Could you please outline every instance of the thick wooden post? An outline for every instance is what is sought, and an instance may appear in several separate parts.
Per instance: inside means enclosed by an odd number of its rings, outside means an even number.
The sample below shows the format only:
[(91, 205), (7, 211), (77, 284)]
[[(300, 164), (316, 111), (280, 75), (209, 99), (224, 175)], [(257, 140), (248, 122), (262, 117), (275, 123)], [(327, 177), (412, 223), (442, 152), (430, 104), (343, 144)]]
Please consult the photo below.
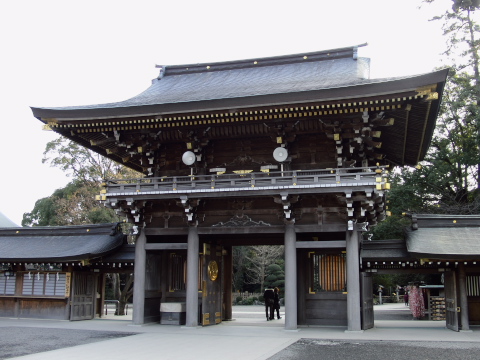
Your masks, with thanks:
[(199, 241), (198, 230), (196, 226), (189, 226), (188, 231), (187, 260), (187, 270), (186, 293), (186, 327), (198, 327), (198, 283), (199, 275), (198, 277), (199, 255)]
[(224, 294), (223, 298), (224, 304), (224, 309), (223, 320), (232, 320), (233, 315), (232, 306), (232, 285), (233, 267), (233, 263), (232, 246), (225, 246), (226, 253), (223, 257), (224, 269), (224, 285), (223, 283), (224, 289)]
[(286, 224), (284, 237), (285, 253), (285, 330), (297, 330), (297, 273), (296, 250), (296, 235), (294, 225), (293, 223), (289, 224)]
[(132, 320), (134, 325), (139, 325), (144, 324), (145, 295), (146, 254), (145, 246), (146, 242), (146, 238), (143, 227), (138, 237), (135, 244), (135, 253), (134, 276), (133, 310)]
[(165, 302), (169, 288), (168, 289), (169, 284), (167, 283), (169, 282), (168, 269), (169, 265), (168, 264), (168, 258), (167, 251), (163, 249), (161, 256), (161, 303)]
[(347, 230), (346, 239), (346, 249), (347, 271), (347, 309), (348, 331), (361, 331), (361, 315), (360, 300), (361, 296), (360, 291), (360, 280), (359, 257), (359, 236), (357, 230)]
[(106, 273), (101, 273), (99, 278), (100, 284), (98, 288), (100, 289), (100, 299), (97, 299), (99, 308), (97, 311), (97, 313), (101, 319), (103, 315), (105, 304), (105, 293), (106, 277)]
[(465, 267), (463, 263), (458, 263), (458, 287), (459, 295), (460, 317), (461, 331), (468, 331), (470, 330), (469, 326), (468, 305), (467, 293), (466, 282), (466, 274)]

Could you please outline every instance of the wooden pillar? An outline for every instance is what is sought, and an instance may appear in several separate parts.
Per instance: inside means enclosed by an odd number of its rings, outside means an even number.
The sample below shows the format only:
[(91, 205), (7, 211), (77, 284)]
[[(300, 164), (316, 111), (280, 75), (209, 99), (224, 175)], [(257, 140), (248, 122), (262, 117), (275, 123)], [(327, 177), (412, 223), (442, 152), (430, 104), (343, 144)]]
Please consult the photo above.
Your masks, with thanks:
[(225, 246), (226, 254), (223, 256), (224, 272), (223, 276), (224, 280), (223, 289), (224, 287), (224, 293), (223, 297), (224, 305), (224, 309), (223, 320), (232, 320), (233, 315), (232, 306), (232, 287), (233, 265), (232, 246)]
[(470, 331), (469, 327), (468, 304), (467, 294), (466, 281), (466, 276), (465, 265), (462, 263), (458, 263), (458, 289), (459, 297), (460, 315), (460, 319), (461, 331)]
[(97, 299), (99, 308), (97, 312), (97, 313), (101, 319), (104, 316), (103, 311), (104, 313), (105, 303), (105, 295), (106, 277), (106, 273), (101, 272), (99, 279), (99, 286), (98, 290), (100, 290), (100, 299)]
[(293, 223), (288, 223), (285, 228), (284, 242), (285, 248), (285, 330), (297, 330), (297, 272), (296, 249), (296, 235), (294, 225)]
[(166, 250), (161, 251), (161, 303), (166, 301), (167, 294), (169, 290), (168, 285), (169, 287), (168, 266), (168, 259), (169, 261), (168, 255)]
[(196, 226), (189, 226), (188, 231), (187, 260), (187, 270), (186, 293), (186, 327), (198, 327), (198, 285), (199, 247), (199, 241), (198, 230)]
[[(14, 266), (14, 270), (16, 274), (15, 279), (15, 295), (22, 295), (23, 285), (24, 276), (19, 275), (20, 271), (24, 270), (24, 266), (19, 264), (15, 265)], [(20, 305), (21, 301), (15, 301), (14, 310), (14, 317), (20, 317)], [(65, 308), (65, 319), (69, 319), (70, 299), (68, 299), (68, 302)]]
[(133, 314), (132, 318), (134, 326), (144, 324), (145, 320), (144, 316), (145, 308), (145, 289), (146, 267), (146, 249), (145, 251), (146, 239), (144, 229), (142, 228), (135, 244), (135, 253), (134, 276), (133, 308)]
[(359, 236), (357, 230), (347, 230), (346, 239), (346, 249), (347, 271), (347, 309), (348, 331), (361, 331), (360, 284), (359, 253)]

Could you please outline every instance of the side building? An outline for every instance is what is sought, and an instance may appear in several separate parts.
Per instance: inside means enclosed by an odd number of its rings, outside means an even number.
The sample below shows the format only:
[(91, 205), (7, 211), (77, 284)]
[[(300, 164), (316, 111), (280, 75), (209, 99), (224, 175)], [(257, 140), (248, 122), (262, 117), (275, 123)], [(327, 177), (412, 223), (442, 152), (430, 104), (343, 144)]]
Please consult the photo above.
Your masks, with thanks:
[(126, 243), (126, 236), (122, 232), (119, 224), (99, 224), (95, 225), (52, 227), (36, 227), (30, 228), (20, 227), (0, 228), (0, 268), (3, 273), (0, 277), (0, 317), (37, 318), (67, 320), (87, 320), (101, 315), (105, 298), (105, 273), (122, 272), (133, 273), (133, 257), (129, 252), (130, 245)]

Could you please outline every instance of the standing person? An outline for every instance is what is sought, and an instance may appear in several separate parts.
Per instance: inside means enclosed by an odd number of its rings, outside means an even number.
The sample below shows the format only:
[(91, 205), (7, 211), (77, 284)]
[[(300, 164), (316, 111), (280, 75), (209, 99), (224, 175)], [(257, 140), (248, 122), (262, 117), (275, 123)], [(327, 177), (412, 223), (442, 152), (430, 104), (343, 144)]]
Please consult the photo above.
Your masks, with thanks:
[(274, 293), (273, 289), (265, 289), (264, 293), (265, 309), (267, 321), (272, 320), (273, 320), (274, 314), (273, 305), (274, 307)]
[(404, 298), (405, 306), (408, 306), (409, 304), (409, 298), (408, 291), (406, 288), (405, 291)]
[[(279, 311), (280, 307), (279, 296), (279, 289), (280, 288), (276, 287), (274, 289), (274, 302), (273, 309), (276, 310), (277, 315), (277, 319), (281, 319), (280, 313)], [(272, 315), (272, 320), (274, 317), (274, 312)]]

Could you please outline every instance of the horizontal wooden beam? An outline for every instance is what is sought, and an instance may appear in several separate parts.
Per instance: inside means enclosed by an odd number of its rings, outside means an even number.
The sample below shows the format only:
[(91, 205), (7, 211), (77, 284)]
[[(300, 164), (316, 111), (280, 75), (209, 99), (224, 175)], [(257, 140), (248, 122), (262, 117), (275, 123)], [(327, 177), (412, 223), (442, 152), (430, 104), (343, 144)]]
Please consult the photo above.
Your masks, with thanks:
[(114, 207), (109, 203), (121, 201), (130, 198), (136, 201), (150, 201), (172, 199), (179, 199), (181, 195), (194, 199), (206, 199), (248, 197), (254, 197), (275, 196), (282, 192), (286, 192), (290, 195), (329, 194), (362, 191), (371, 193), (375, 191), (376, 187), (373, 182), (369, 184), (354, 183), (336, 184), (329, 187), (302, 187), (302, 185), (297, 186), (271, 187), (271, 189), (267, 189), (259, 187), (252, 190), (254, 188), (235, 188), (231, 190), (205, 191), (182, 191), (158, 193), (144, 193), (140, 192), (136, 193), (128, 192), (106, 193), (108, 199), (104, 200), (109, 207)]
[[(296, 241), (296, 248), (309, 249), (319, 249), (342, 248), (346, 247), (346, 240), (337, 240), (335, 241)], [(187, 249), (187, 243), (148, 243), (144, 246), (146, 250), (178, 250)]]
[(367, 272), (381, 274), (394, 274), (392, 275), (401, 274), (436, 274), (441, 273), (435, 268), (413, 268), (415, 269), (407, 268), (403, 268), (401, 269), (367, 269), (370, 271), (364, 270), (361, 271), (363, 272)]
[(296, 248), (309, 249), (321, 249), (342, 248), (346, 248), (346, 240), (337, 240), (335, 241), (297, 241), (296, 244)]
[(187, 249), (187, 243), (149, 243), (145, 244), (145, 250), (180, 250)]
[[(233, 235), (250, 234), (284, 234), (286, 228), (282, 225), (275, 225), (273, 226), (258, 226), (250, 227), (246, 226), (230, 227), (198, 227), (198, 233), (201, 235), (211, 235), (215, 234), (224, 235), (235, 234)], [(344, 232), (348, 229), (346, 224), (324, 224), (320, 225), (295, 225), (295, 233), (311, 233), (334, 232)], [(145, 235), (147, 236), (188, 235), (188, 229), (186, 226), (181, 228), (162, 228), (158, 227), (152, 228), (145, 228)]]

